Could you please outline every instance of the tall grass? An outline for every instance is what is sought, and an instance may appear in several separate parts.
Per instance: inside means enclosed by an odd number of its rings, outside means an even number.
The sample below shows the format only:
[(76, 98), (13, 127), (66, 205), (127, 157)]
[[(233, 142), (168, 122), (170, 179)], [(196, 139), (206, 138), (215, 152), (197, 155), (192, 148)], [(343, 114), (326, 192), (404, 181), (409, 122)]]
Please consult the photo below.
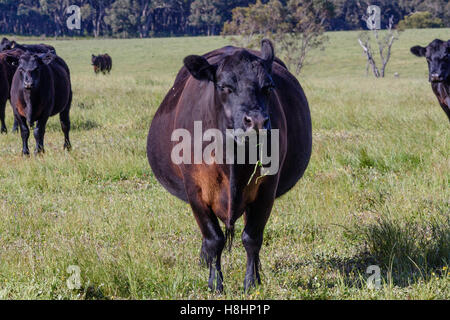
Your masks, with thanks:
[[(93, 40), (49, 41), (71, 67), (74, 97), (71, 115), (73, 152), (63, 152), (63, 137), (57, 117), (50, 119), (46, 136), (46, 154), (42, 157), (22, 158), (20, 135), (9, 134), (0, 138), (0, 299), (229, 299), (449, 299), (450, 133), (449, 124), (428, 84), (426, 61), (409, 54), (409, 47), (449, 36), (449, 29), (407, 30), (394, 45), (392, 58), (384, 80), (365, 76), (365, 59), (357, 42), (357, 32), (332, 32), (326, 50), (314, 52), (299, 78), (310, 104), (313, 123), (313, 156), (304, 177), (290, 193), (277, 200), (265, 232), (261, 256), (263, 285), (246, 295), (242, 292), (246, 257), (241, 241), (234, 241), (232, 252), (224, 254), (223, 263), (225, 294), (217, 295), (209, 292), (207, 286), (208, 271), (198, 264), (201, 236), (189, 206), (169, 195), (155, 179), (146, 160), (146, 138), (152, 117), (169, 89), (185, 55), (198, 54), (229, 44), (227, 39), (221, 37), (130, 40)], [(90, 54), (107, 52), (113, 57), (113, 70), (110, 76), (95, 75), (90, 64)], [(366, 270), (369, 265), (379, 265), (382, 287), (378, 290), (368, 288)], [(72, 265), (80, 266), (82, 287), (71, 291), (66, 283), (71, 275), (66, 269)], [(239, 220), (236, 226), (237, 240), (243, 228), (243, 221)], [(12, 112), (8, 106), (6, 123), (12, 127)]]

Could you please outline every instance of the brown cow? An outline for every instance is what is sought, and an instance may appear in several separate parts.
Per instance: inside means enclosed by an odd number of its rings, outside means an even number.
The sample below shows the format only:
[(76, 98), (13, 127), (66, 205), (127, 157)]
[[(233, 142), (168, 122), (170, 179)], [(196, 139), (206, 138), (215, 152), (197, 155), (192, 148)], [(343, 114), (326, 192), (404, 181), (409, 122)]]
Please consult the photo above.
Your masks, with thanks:
[(7, 133), (7, 130), (5, 122), (5, 115), (6, 103), (10, 96), (10, 90), (13, 77), (18, 65), (18, 61), (19, 57), (23, 54), (23, 50), (18, 49), (17, 49), (0, 52), (0, 118), (1, 126), (0, 133)]
[[(275, 198), (281, 196), (293, 187), (302, 176), (309, 162), (312, 143), (311, 122), (308, 102), (298, 81), (275, 56), (272, 43), (268, 40), (263, 40), (260, 52), (233, 47), (227, 47), (210, 52), (203, 56), (187, 56), (184, 61), (185, 66), (179, 72), (173, 86), (166, 96), (154, 117), (149, 132), (147, 143), (148, 160), (157, 179), (169, 192), (190, 204), (203, 236), (201, 256), (210, 268), (209, 289), (223, 291), (223, 285), (220, 258), (227, 240), (231, 241), (236, 220), (244, 214), (245, 224), (242, 240), (247, 253), (247, 268), (244, 283), (245, 290), (260, 282), (259, 267), (259, 254), (263, 239), (263, 231), (270, 215)], [(183, 163), (173, 162), (173, 149), (176, 145), (173, 141), (173, 134), (177, 132), (190, 133), (195, 132), (195, 122), (200, 122), (204, 130), (217, 129), (226, 137), (228, 130), (254, 131), (269, 134), (271, 146), (277, 130), (278, 134), (278, 171), (265, 175), (261, 166), (252, 162), (246, 157), (252, 147), (260, 150), (260, 145), (249, 139), (241, 140), (234, 138), (234, 147), (245, 145), (246, 162), (235, 164), (221, 158), (219, 153), (210, 154), (216, 159), (212, 164), (205, 162), (195, 162), (196, 155), (188, 154)], [(218, 220), (224, 223), (226, 230), (225, 237)], [(223, 139), (218, 145), (226, 144)], [(237, 158), (236, 151), (231, 158)]]
[(36, 143), (35, 153), (44, 152), (44, 137), (46, 125), (49, 117), (59, 113), (60, 117), (61, 126), (65, 136), (64, 148), (70, 150), (71, 146), (69, 138), (70, 124), (70, 120), (69, 115), (72, 97), (70, 73), (65, 61), (53, 53), (49, 52), (44, 54), (40, 54), (25, 52), (16, 63), (18, 63), (18, 68), (14, 75), (11, 90), (11, 103), (13, 107), (14, 114), (19, 124), (23, 143), (23, 148), (22, 152), (25, 156), (29, 154), (28, 142), (29, 134), (29, 127), (38, 122), (34, 131)]

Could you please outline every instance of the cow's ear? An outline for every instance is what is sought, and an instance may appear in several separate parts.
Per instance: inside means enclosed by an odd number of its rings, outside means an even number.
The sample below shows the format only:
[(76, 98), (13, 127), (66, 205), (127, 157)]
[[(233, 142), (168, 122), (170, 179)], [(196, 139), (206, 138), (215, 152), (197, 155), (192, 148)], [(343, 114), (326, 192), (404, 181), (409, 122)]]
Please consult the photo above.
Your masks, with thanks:
[(209, 64), (209, 63), (204, 57), (195, 55), (189, 55), (184, 60), (184, 65), (195, 79), (203, 81), (209, 81), (216, 82), (216, 76), (217, 66)]
[(426, 53), (426, 48), (419, 46), (415, 46), (410, 49), (411, 53), (419, 57), (424, 57)]
[(5, 36), (0, 43), (0, 44), (4, 44), (9, 42), (9, 41)]
[(40, 55), (39, 56), (40, 60), (45, 64), (48, 65), (54, 60), (56, 56), (50, 52), (47, 52), (47, 53)]
[(271, 41), (267, 39), (263, 39), (261, 45), (261, 51), (262, 57), (269, 65), (271, 67), (275, 57), (274, 48), (274, 47)]
[(17, 67), (19, 62), (19, 58), (14, 56), (8, 55), (7, 55), (5, 59), (8, 64), (14, 67)]

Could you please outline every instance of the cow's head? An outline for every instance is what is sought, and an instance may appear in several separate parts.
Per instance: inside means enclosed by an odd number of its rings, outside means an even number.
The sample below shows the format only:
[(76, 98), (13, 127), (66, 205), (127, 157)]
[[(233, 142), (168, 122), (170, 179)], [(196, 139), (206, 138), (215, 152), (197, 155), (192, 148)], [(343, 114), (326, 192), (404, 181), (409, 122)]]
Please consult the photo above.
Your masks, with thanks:
[(100, 61), (101, 57), (100, 56), (96, 56), (93, 54), (92, 53), (92, 57), (91, 59), (92, 65), (94, 69), (94, 72), (97, 73), (100, 71), (101, 59)]
[(427, 47), (415, 46), (411, 48), (411, 52), (415, 55), (421, 57), (425, 57), (427, 60), (429, 68), (429, 78), (430, 82), (437, 82), (450, 81), (450, 40), (446, 42), (438, 39), (434, 39)]
[(0, 63), (7, 67), (8, 77), (11, 81), (14, 74), (19, 64), (19, 60), (21, 55), (25, 52), (19, 49), (15, 49), (13, 50), (8, 50), (4, 52), (0, 53)]
[(3, 51), (13, 49), (15, 47), (16, 43), (15, 41), (11, 41), (4, 37), (0, 43), (0, 52)]
[(54, 60), (56, 56), (51, 52), (44, 54), (32, 54), (28, 52), (21, 56), (18, 62), (18, 67), (16, 73), (25, 90), (31, 90), (39, 87), (40, 82), (41, 78), (41, 71), (43, 67), (49, 64)]
[(194, 78), (203, 81), (212, 81), (215, 85), (216, 95), (224, 111), (226, 119), (226, 127), (229, 129), (240, 129), (246, 132), (251, 129), (271, 129), (268, 107), (268, 102), (271, 92), (275, 85), (272, 79), (272, 65), (275, 57), (272, 43), (268, 40), (262, 40), (261, 57), (258, 57), (243, 49), (225, 57), (221, 62), (216, 65), (211, 65), (204, 57), (198, 56), (189, 56), (184, 59), (184, 64)]

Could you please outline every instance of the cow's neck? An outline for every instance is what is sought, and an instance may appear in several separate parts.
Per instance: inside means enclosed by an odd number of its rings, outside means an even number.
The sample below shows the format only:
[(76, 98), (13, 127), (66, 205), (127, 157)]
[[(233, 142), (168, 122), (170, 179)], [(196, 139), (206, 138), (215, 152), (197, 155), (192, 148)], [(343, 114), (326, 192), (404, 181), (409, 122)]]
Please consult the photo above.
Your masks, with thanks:
[(229, 166), (230, 178), (229, 191), (230, 200), (229, 213), (230, 223), (233, 224), (243, 213), (249, 203), (253, 202), (257, 195), (260, 184), (262, 183), (264, 179), (261, 175), (261, 168), (256, 164), (231, 164)]

